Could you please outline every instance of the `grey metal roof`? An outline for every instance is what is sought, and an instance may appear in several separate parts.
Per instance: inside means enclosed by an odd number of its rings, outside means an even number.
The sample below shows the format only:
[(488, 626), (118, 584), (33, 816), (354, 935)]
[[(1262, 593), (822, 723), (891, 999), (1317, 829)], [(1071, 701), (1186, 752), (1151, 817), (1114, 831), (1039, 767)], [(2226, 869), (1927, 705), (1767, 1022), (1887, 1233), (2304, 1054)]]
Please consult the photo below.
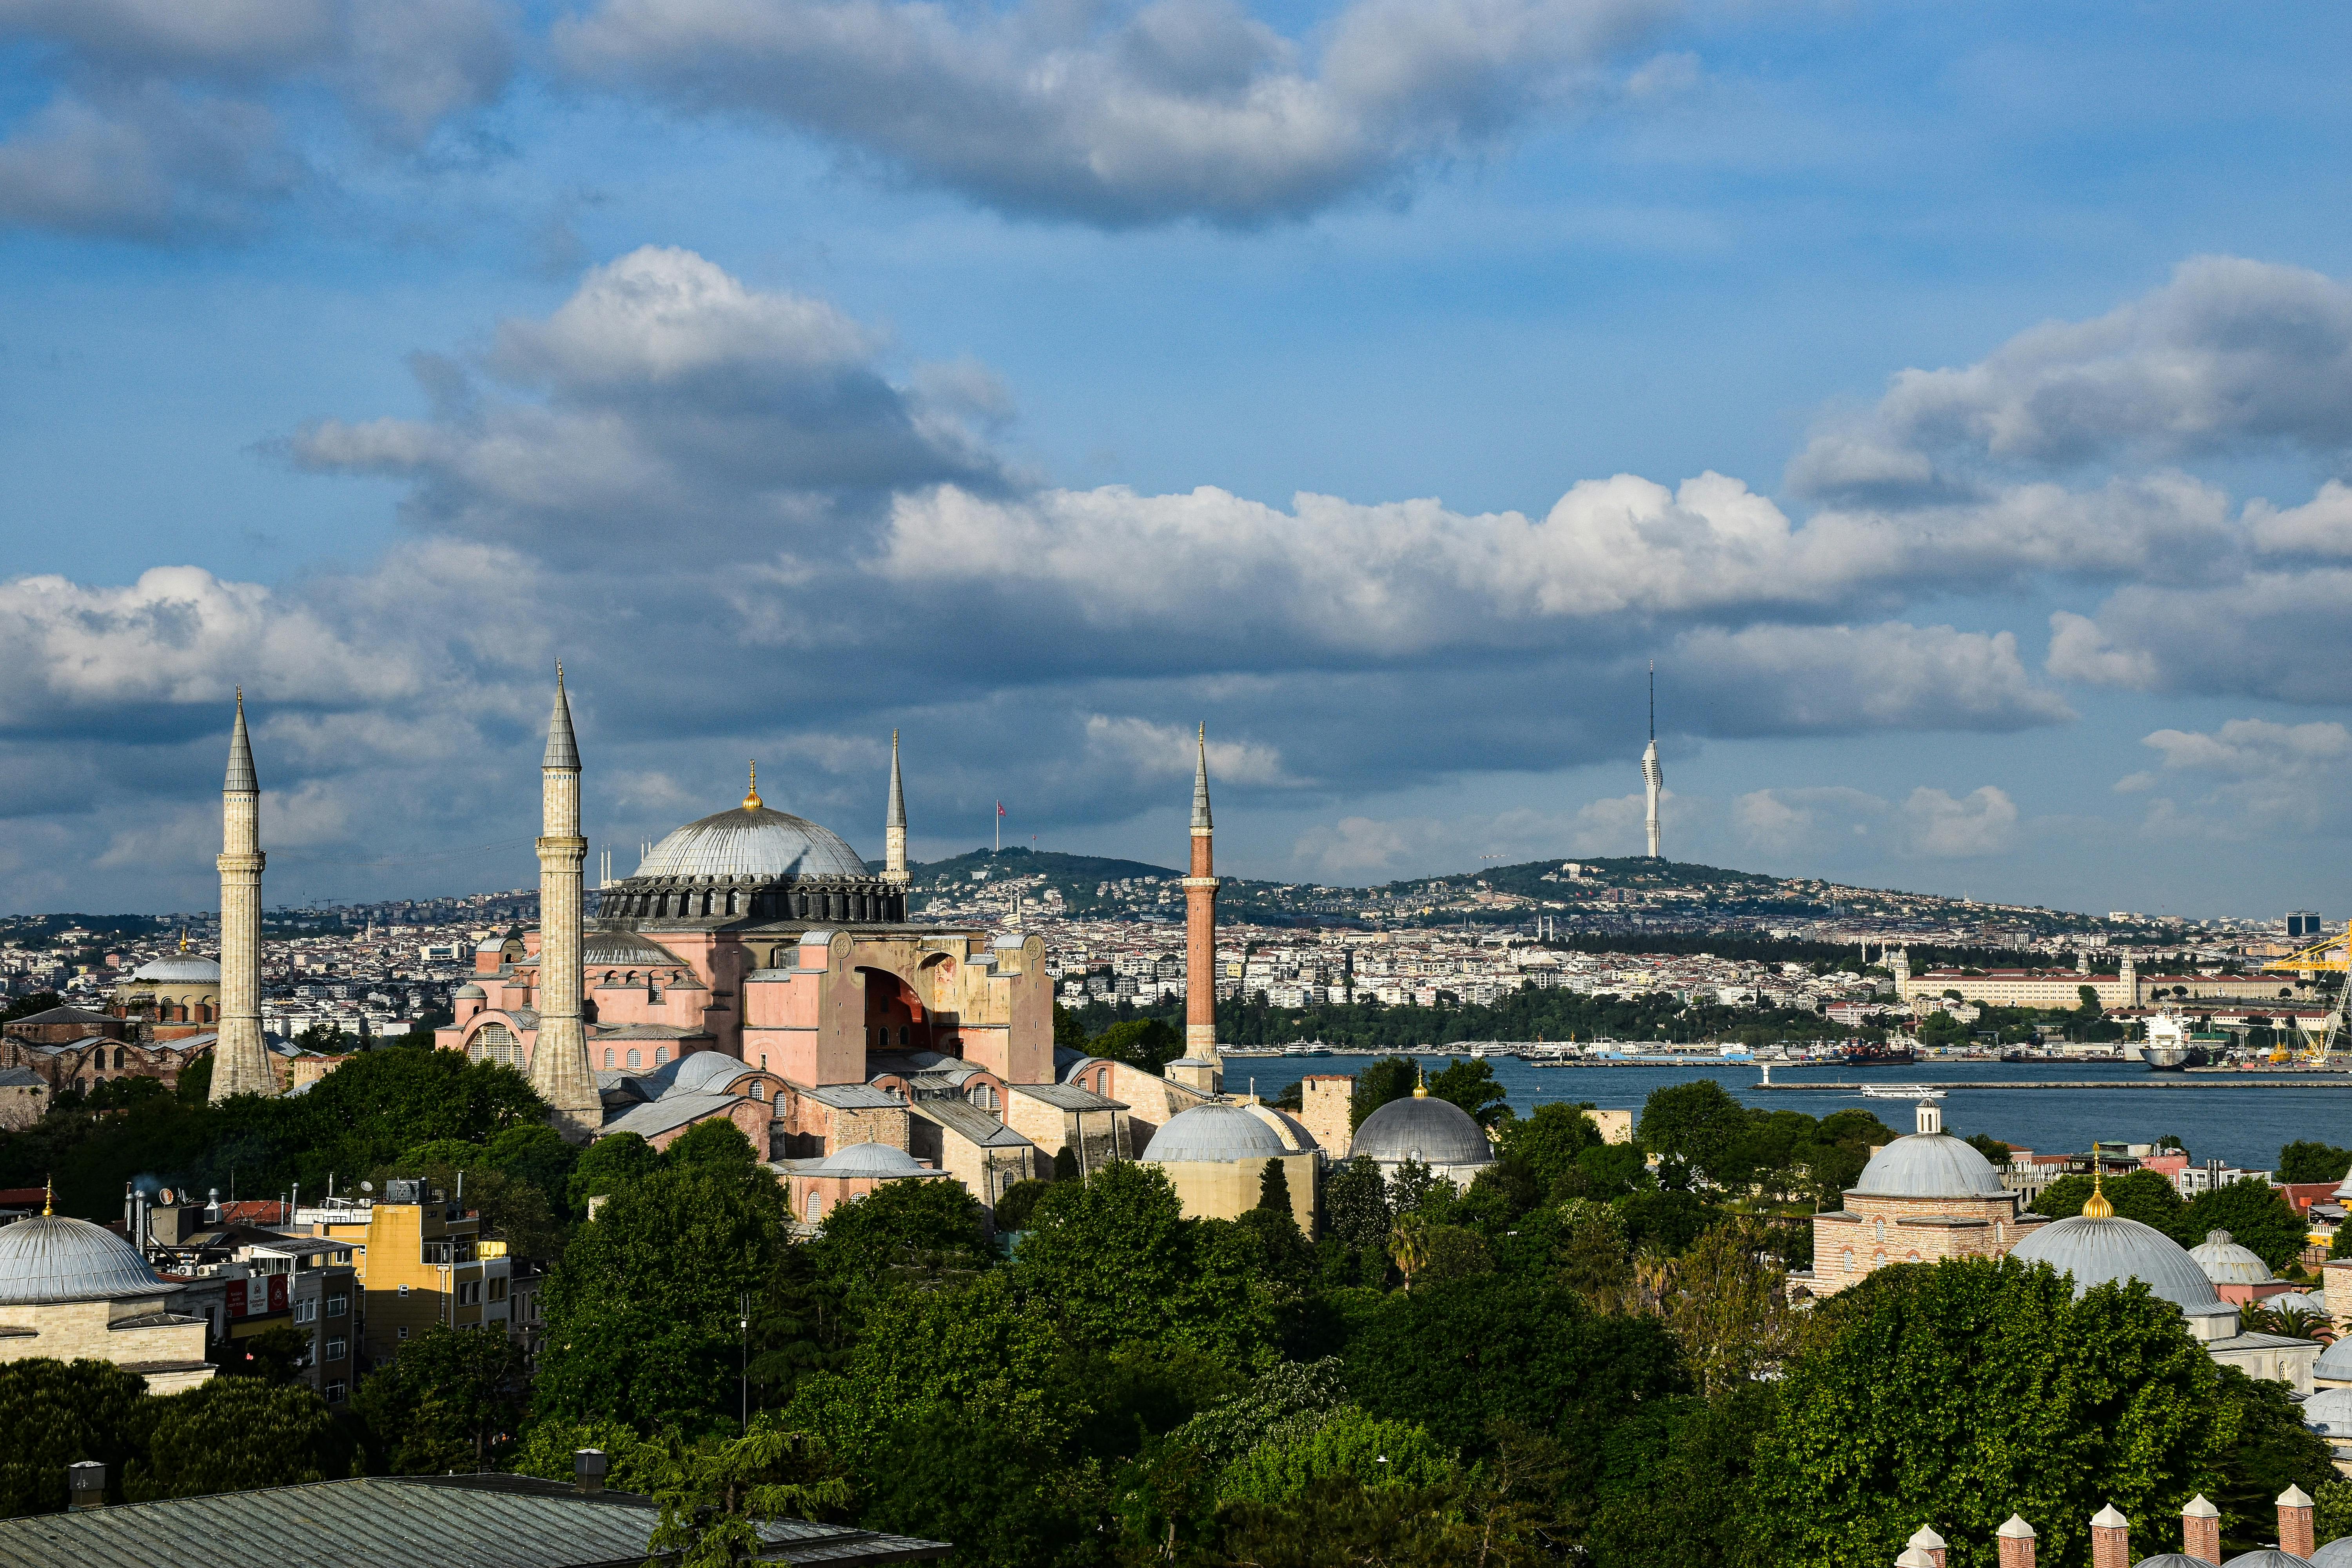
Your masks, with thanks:
[[(217, 1568), (225, 1552), (284, 1568), (635, 1568), (643, 1562), (660, 1513), (649, 1499), (618, 1492), (584, 1496), (570, 1487), (532, 1478), (499, 1475), (350, 1479), (0, 1521), (0, 1568)], [(759, 1527), (768, 1555), (800, 1564), (879, 1564), (945, 1556), (947, 1544), (800, 1521), (778, 1521)]]
[(835, 1109), (859, 1110), (898, 1108), (903, 1103), (884, 1091), (864, 1084), (837, 1084), (820, 1086), (802, 1091), (805, 1096)]
[(1275, 1130), (1241, 1105), (1226, 1102), (1209, 1102), (1181, 1111), (1152, 1135), (1143, 1155), (1148, 1163), (1206, 1162), (1223, 1163), (1279, 1157), (1291, 1152)]
[(1125, 1103), (1077, 1086), (1069, 1084), (1034, 1084), (1016, 1083), (1006, 1086), (1010, 1092), (1033, 1098), (1064, 1111), (1103, 1111), (1129, 1109)]
[(2340, 1537), (2317, 1547), (2309, 1560), (2314, 1568), (2352, 1568), (2352, 1537)]
[(1357, 1129), (1350, 1144), (1350, 1154), (1366, 1156), (1377, 1163), (1400, 1163), (1409, 1159), (1428, 1165), (1463, 1166), (1491, 1163), (1495, 1157), (1491, 1144), (1477, 1122), (1458, 1106), (1442, 1098), (1416, 1095), (1392, 1100), (1371, 1112)]
[(2135, 1278), (2147, 1283), (2153, 1293), (2186, 1309), (2204, 1309), (2221, 1302), (2214, 1285), (2186, 1250), (2151, 1226), (2120, 1216), (2096, 1218), (2080, 1215), (2055, 1221), (2027, 1235), (2010, 1254), (2021, 1260), (2048, 1263), (2061, 1274), (2072, 1274), (2077, 1298), (2099, 1284)]
[(944, 1172), (924, 1166), (908, 1152), (891, 1146), (870, 1142), (849, 1145), (828, 1154), (815, 1168), (812, 1173), (829, 1176), (892, 1179), (946, 1175)]
[(130, 977), (132, 981), (178, 982), (216, 984), (220, 979), (220, 967), (216, 961), (193, 953), (175, 953), (143, 963), (134, 969)]
[(2243, 1553), (2229, 1560), (2222, 1568), (2311, 1568), (2306, 1560), (2273, 1547)]
[(2352, 1438), (2352, 1388), (2339, 1386), (2318, 1390), (2303, 1401), (2298, 1414), (2305, 1424), (2326, 1436)]
[(2260, 1255), (2234, 1242), (2230, 1232), (2219, 1229), (2208, 1232), (2202, 1243), (2189, 1249), (2189, 1256), (2215, 1284), (2262, 1284), (2270, 1282), (2273, 1277)]
[(225, 778), (224, 793), (257, 794), (258, 789), (240, 689), (236, 697), (230, 751)]
[(61, 1024), (100, 1025), (117, 1021), (107, 1015), (68, 1005), (63, 1005), (10, 1021), (10, 1028), (26, 1026), (53, 1026)]
[(1969, 1142), (1948, 1133), (1913, 1133), (1894, 1139), (1869, 1160), (1853, 1191), (1869, 1195), (1927, 1198), (2002, 1197), (2009, 1193), (1988, 1159)]
[(2342, 1383), (2352, 1383), (2352, 1336), (2336, 1339), (2326, 1348), (2314, 1368), (2314, 1377)]
[(908, 1109), (913, 1116), (929, 1121), (954, 1132), (974, 1145), (986, 1148), (1013, 1148), (1034, 1147), (1034, 1143), (996, 1117), (960, 1099), (945, 1098), (914, 1102)]
[(781, 879), (832, 876), (863, 880), (870, 877), (864, 861), (840, 837), (820, 825), (760, 805), (720, 812), (677, 828), (657, 843), (632, 878), (695, 877)]
[(657, 943), (630, 930), (592, 927), (583, 933), (583, 966), (639, 967), (686, 966), (686, 962)]
[(159, 1279), (127, 1242), (98, 1225), (60, 1215), (38, 1215), (0, 1228), (0, 1304), (16, 1305), (117, 1300), (163, 1296), (174, 1289)]
[(19, 1067), (0, 1068), (0, 1087), (29, 1087), (45, 1085), (46, 1081), (29, 1068)]
[(670, 1093), (611, 1116), (602, 1124), (603, 1135), (631, 1131), (647, 1139), (722, 1111), (725, 1108), (748, 1097), (725, 1094)]

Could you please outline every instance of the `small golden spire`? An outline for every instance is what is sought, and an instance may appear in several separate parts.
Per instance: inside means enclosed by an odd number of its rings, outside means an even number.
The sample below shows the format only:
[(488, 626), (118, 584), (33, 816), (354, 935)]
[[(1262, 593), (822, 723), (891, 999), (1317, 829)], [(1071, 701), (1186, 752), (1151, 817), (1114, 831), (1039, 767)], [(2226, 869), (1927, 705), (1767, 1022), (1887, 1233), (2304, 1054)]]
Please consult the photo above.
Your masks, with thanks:
[(187, 930), (184, 927), (179, 939), (179, 952), (185, 953), (188, 950), (189, 945)]
[(2113, 1218), (2115, 1211), (2110, 1201), (2105, 1198), (2103, 1189), (2103, 1169), (2095, 1145), (2092, 1156), (2094, 1163), (2094, 1193), (2085, 1203), (2081, 1212), (2084, 1217), (2098, 1219)]
[(756, 789), (756, 761), (752, 760), (750, 768), (750, 786), (742, 803), (742, 810), (758, 810), (764, 805)]
[(1427, 1098), (1429, 1093), (1425, 1077), (1425, 1064), (1416, 1064), (1417, 1082), (1413, 1093), (1413, 1098)]
[(54, 1177), (50, 1176), (45, 1180), (43, 1216), (52, 1216), (54, 1212), (53, 1204)]

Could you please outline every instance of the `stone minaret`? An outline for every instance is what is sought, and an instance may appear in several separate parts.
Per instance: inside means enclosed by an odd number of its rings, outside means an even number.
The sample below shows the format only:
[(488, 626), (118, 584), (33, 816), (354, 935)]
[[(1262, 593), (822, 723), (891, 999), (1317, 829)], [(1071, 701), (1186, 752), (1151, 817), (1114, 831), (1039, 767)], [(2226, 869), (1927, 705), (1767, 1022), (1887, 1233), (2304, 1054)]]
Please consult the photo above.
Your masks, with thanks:
[(581, 834), (580, 760), (560, 666), (542, 768), (542, 831), (536, 847), (541, 867), (541, 940), (537, 1004), (540, 1019), (530, 1066), (531, 1085), (551, 1108), (549, 1122), (570, 1142), (586, 1142), (602, 1127), (602, 1109), (595, 1078), (590, 1063), (582, 1017), (583, 883), (586, 842)]
[(220, 878), (221, 936), (221, 1002), (209, 1099), (216, 1102), (239, 1094), (276, 1095), (279, 1086), (262, 1035), (260, 1009), (261, 886), (265, 858), (258, 842), (259, 793), (239, 689), (224, 790), (224, 846), (216, 863)]
[(1651, 661), (1649, 679), (1649, 741), (1641, 763), (1646, 794), (1647, 853), (1651, 858), (1661, 857), (1660, 802), (1663, 786), (1663, 774), (1655, 742), (1654, 709), (1654, 661)]
[(909, 877), (907, 862), (907, 820), (899, 758), (898, 733), (894, 729), (886, 829), (886, 868), (883, 879), (897, 886), (902, 897)]
[(1216, 1079), (1222, 1079), (1221, 1065), (1216, 1050), (1216, 973), (1215, 902), (1220, 881), (1213, 872), (1213, 826), (1205, 756), (1205, 725), (1200, 731), (1191, 827), (1190, 873), (1183, 880), (1187, 909), (1187, 989), (1185, 1051), (1186, 1059), (1217, 1066)]

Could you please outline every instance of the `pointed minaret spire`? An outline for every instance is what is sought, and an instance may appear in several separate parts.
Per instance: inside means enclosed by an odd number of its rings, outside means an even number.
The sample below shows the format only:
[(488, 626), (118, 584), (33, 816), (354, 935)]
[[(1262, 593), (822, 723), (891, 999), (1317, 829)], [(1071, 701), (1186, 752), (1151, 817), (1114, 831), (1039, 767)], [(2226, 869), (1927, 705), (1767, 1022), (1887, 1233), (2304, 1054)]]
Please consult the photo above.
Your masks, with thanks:
[(262, 1030), (260, 1009), (261, 885), (266, 858), (258, 843), (259, 791), (239, 687), (224, 790), (224, 839), (216, 865), (220, 879), (221, 939), (221, 988), (209, 1099), (216, 1102), (240, 1094), (275, 1096), (279, 1089)]
[(1191, 826), (1196, 831), (1212, 827), (1211, 804), (1205, 758), (1205, 725), (1203, 721), (1200, 727)]
[(226, 794), (258, 794), (258, 789), (240, 686), (236, 689), (236, 706), (231, 744), (224, 788)]
[(559, 660), (556, 666), (557, 680), (542, 768), (579, 771), (581, 764), (564, 681), (562, 668)]
[(894, 728), (886, 826), (886, 865), (884, 879), (898, 887), (897, 918), (904, 919), (904, 888), (910, 879), (907, 860), (907, 818), (899, 756), (899, 733)]
[(584, 864), (587, 843), (582, 835), (581, 763), (560, 663), (542, 768), (542, 828), (535, 847), (541, 868), (541, 943), (534, 1004), (539, 1022), (530, 1051), (529, 1072), (532, 1087), (549, 1108), (549, 1121), (568, 1142), (583, 1142), (596, 1135), (602, 1124), (602, 1105), (585, 1040), (582, 1006)]

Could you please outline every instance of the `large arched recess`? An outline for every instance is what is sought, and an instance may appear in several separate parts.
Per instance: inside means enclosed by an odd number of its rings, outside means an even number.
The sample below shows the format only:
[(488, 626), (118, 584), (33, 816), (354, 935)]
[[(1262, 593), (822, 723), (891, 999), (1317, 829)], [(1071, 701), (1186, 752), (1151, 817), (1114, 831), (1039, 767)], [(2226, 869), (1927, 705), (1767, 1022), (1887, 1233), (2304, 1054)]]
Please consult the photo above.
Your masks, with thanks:
[(866, 1043), (868, 1050), (935, 1050), (933, 1019), (914, 987), (891, 970), (861, 965), (858, 972), (864, 987)]

